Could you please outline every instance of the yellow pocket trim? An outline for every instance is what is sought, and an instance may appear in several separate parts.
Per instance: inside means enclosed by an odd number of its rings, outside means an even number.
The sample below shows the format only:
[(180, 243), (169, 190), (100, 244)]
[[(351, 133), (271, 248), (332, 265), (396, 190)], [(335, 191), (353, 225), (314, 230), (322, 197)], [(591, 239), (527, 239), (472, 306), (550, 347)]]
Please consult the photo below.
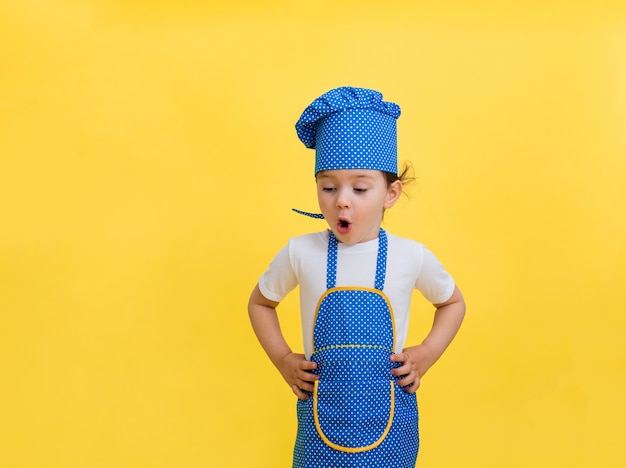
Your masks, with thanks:
[(372, 444), (362, 447), (347, 447), (336, 444), (329, 440), (323, 431), (320, 424), (317, 405), (318, 399), (318, 394), (319, 380), (314, 382), (313, 403), (313, 410), (314, 420), (317, 432), (325, 443), (332, 448), (339, 451), (353, 453), (364, 452), (375, 448), (380, 445), (390, 431), (392, 425), (395, 407), (395, 391), (394, 380), (390, 381), (390, 415), (385, 429), (380, 437)]

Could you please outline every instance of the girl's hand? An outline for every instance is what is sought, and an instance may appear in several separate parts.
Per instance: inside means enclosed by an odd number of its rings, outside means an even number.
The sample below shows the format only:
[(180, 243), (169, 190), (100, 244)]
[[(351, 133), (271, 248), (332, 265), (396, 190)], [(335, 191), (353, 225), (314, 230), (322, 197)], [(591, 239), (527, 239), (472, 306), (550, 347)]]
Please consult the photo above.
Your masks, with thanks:
[(306, 360), (304, 354), (299, 354), (291, 352), (283, 357), (277, 365), (278, 369), (285, 380), (292, 389), (293, 393), (301, 400), (307, 400), (311, 397), (307, 392), (313, 392), (314, 387), (313, 383), (318, 380), (318, 376), (309, 372), (317, 368), (316, 363)]
[(418, 374), (416, 366), (409, 355), (405, 352), (398, 354), (393, 354), (390, 358), (392, 362), (401, 363), (400, 367), (392, 369), (391, 374), (396, 377), (403, 376), (397, 380), (398, 385), (403, 388), (404, 391), (411, 394), (416, 392), (420, 384), (420, 375)]
[(415, 393), (419, 387), (421, 382), (421, 377), (427, 369), (423, 369), (423, 362), (426, 361), (425, 356), (427, 352), (426, 348), (422, 345), (418, 345), (410, 348), (405, 349), (401, 354), (393, 354), (390, 358), (392, 362), (401, 364), (399, 368), (392, 369), (391, 373), (396, 377), (403, 376), (397, 380), (398, 385), (402, 387), (407, 393)]

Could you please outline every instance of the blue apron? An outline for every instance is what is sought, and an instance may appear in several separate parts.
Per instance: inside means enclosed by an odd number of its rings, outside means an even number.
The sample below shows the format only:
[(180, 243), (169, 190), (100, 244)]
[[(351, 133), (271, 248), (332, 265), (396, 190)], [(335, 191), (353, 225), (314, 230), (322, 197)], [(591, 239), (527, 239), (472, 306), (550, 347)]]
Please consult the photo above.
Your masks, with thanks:
[(347, 468), (351, 467), (374, 468), (414, 468), (419, 445), (417, 404), (415, 394), (409, 394), (399, 387), (390, 370), (400, 365), (389, 360), (395, 349), (395, 329), (392, 309), (388, 299), (383, 292), (387, 257), (387, 237), (385, 231), (380, 229), (375, 282), (374, 288), (350, 287), (336, 287), (337, 257), (337, 239), (331, 231), (329, 240), (327, 263), (327, 289), (318, 302), (313, 334), (312, 360), (318, 364), (315, 372), (318, 376), (311, 399), (297, 402), (298, 426), (293, 468)]

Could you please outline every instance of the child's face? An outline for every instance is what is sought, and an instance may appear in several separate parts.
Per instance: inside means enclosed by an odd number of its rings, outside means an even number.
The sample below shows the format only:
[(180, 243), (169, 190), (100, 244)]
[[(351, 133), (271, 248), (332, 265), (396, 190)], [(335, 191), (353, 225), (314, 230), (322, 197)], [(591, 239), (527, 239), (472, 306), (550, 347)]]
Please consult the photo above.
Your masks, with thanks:
[(316, 177), (319, 206), (332, 231), (340, 242), (351, 245), (377, 238), (382, 220), (384, 209), (392, 207), (402, 192), (402, 185), (399, 180), (388, 186), (386, 179), (382, 172), (375, 170), (350, 169), (348, 170), (331, 170), (319, 172)]

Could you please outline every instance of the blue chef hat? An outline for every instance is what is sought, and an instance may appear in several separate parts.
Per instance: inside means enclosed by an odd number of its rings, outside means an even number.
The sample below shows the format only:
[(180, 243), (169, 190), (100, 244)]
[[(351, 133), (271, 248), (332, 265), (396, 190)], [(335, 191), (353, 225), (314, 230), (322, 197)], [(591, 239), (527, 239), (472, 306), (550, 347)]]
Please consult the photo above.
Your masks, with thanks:
[(327, 92), (313, 101), (305, 110), (296, 124), (297, 134), (306, 147), (316, 150), (315, 174), (323, 170), (346, 169), (370, 169), (393, 173), (397, 173), (397, 144), (396, 121), (401, 112), (397, 104), (383, 101), (381, 93), (374, 90), (350, 87), (340, 87)]

